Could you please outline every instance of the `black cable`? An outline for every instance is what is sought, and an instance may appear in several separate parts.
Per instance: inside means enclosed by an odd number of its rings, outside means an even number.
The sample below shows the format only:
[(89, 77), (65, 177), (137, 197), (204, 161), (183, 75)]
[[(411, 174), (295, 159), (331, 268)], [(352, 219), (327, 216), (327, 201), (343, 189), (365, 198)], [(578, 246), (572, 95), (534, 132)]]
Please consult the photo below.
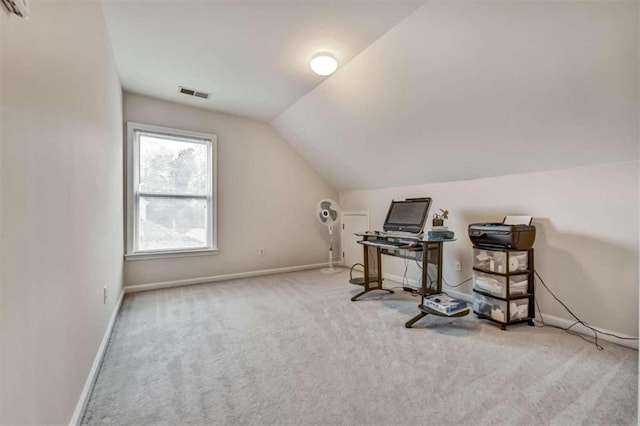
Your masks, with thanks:
[(412, 296), (416, 296), (420, 295), (420, 292), (421, 290), (417, 288), (411, 287), (407, 285), (408, 286), (396, 286), (388, 288), (388, 289), (392, 290), (397, 289), (401, 289), (404, 291), (411, 293)]
[(350, 269), (350, 280), (353, 280), (353, 271), (356, 266), (362, 266), (363, 270), (364, 268), (364, 264), (360, 263), (354, 263)]
[(443, 276), (443, 280), (445, 284), (446, 285), (451, 288), (459, 287), (460, 286), (469, 281), (473, 279), (473, 277), (467, 279), (455, 285), (452, 285), (448, 284), (448, 283), (444, 277)]
[[(599, 343), (598, 340), (597, 332), (594, 331), (594, 340), (590, 340), (585, 336), (570, 329), (580, 322), (578, 321), (574, 322), (574, 323), (567, 327), (563, 327), (554, 325), (546, 324), (544, 321), (544, 319), (536, 297), (534, 295), (534, 302), (538, 310), (538, 311), (542, 325), (538, 327), (549, 327), (558, 329), (564, 331), (569, 334), (576, 336), (589, 343), (594, 344), (597, 350), (600, 351), (604, 349)], [(555, 295), (551, 292), (545, 284), (545, 288), (549, 291), (556, 300), (558, 300)], [(541, 282), (543, 280), (540, 278)], [(564, 307), (568, 310), (568, 308)], [(572, 315), (574, 314), (570, 312)], [(535, 286), (535, 279), (534, 284)]]
[(579, 323), (595, 332), (617, 338), (623, 340), (634, 340), (638, 342), (639, 338), (633, 337), (624, 337), (611, 333), (605, 332), (596, 328), (591, 326), (585, 322), (581, 320), (561, 301), (559, 299), (548, 287), (537, 271), (534, 271), (537, 277), (538, 277), (545, 288), (554, 298), (557, 301), (568, 311), (570, 315), (576, 319), (576, 323)]
[(434, 288), (433, 285), (435, 281), (429, 274), (427, 271), (427, 275), (426, 273), (428, 284), (427, 282), (427, 287), (430, 289)]
[[(534, 295), (534, 302), (537, 309), (540, 320), (541, 325), (535, 325), (540, 328), (548, 327), (558, 329), (564, 331), (569, 334), (576, 336), (589, 343), (594, 344), (598, 351), (605, 349), (597, 342), (597, 334), (594, 340), (591, 340), (585, 336), (579, 333), (569, 330), (578, 323), (577, 321), (568, 327), (562, 327), (545, 323), (537, 298)], [(534, 318), (534, 323), (536, 322)]]
[[(615, 334), (602, 331), (592, 326), (580, 319), (569, 309), (567, 305), (560, 300), (549, 288), (536, 270), (533, 270), (535, 274), (545, 288), (552, 296), (576, 321), (570, 326), (565, 328), (554, 326), (552, 327), (561, 329), (572, 335), (576, 335), (591, 343), (594, 343), (599, 350), (603, 349), (598, 342), (598, 334), (601, 334), (609, 336), (622, 340), (630, 340), (637, 341), (640, 339), (633, 337), (623, 337)], [(586, 339), (580, 334), (570, 329), (578, 324), (579, 324), (590, 330), (594, 333), (594, 341), (590, 341)], [(543, 319), (541, 314), (542, 326), (546, 326)], [(539, 306), (538, 309), (540, 313)]]
[(409, 263), (408, 259), (404, 258), (405, 269), (404, 272), (402, 284), (408, 286), (409, 283), (407, 277)]
[(390, 290), (399, 289), (403, 289), (406, 287), (404, 286), (393, 286), (395, 287), (391, 287), (387, 288)]

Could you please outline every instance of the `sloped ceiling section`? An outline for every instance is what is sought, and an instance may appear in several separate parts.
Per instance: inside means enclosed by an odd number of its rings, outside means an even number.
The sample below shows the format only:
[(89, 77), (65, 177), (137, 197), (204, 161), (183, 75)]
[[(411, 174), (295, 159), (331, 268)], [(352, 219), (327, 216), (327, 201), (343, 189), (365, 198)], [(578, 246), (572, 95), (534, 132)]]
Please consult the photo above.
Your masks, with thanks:
[(469, 179), (617, 161), (638, 160), (638, 2), (429, 2), (414, 12), (332, 76), (273, 120), (272, 125), (338, 189), (363, 189)]
[[(194, 106), (269, 121), (325, 79), (309, 71), (309, 61), (317, 51), (328, 51), (335, 55), (340, 64), (344, 64), (420, 6), (424, 0), (392, 1), (330, 0), (258, 1), (219, 1), (215, 0), (177, 1), (127, 1), (101, 0), (122, 84), (127, 91)], [(207, 101), (177, 93), (179, 85), (213, 94)]]

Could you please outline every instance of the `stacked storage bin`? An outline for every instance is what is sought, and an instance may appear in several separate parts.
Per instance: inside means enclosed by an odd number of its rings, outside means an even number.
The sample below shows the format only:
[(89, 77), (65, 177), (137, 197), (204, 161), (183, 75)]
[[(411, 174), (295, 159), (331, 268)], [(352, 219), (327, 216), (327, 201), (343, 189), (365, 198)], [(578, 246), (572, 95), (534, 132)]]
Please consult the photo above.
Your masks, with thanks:
[(524, 250), (494, 249), (476, 247), (474, 249), (473, 280), (474, 302), (474, 312), (477, 316), (500, 324), (502, 329), (506, 330), (507, 325), (525, 322), (533, 327), (534, 309), (534, 291), (533, 274), (534, 268), (533, 249)]

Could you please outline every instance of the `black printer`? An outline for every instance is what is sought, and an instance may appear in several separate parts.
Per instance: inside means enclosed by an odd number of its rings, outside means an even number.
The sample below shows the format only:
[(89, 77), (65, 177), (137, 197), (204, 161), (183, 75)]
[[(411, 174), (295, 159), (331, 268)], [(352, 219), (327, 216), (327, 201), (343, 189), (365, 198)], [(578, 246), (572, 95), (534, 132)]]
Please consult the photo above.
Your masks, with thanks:
[(536, 230), (534, 225), (512, 225), (501, 223), (478, 223), (476, 224), (470, 224), (468, 228), (468, 233), (471, 241), (475, 246), (485, 248), (496, 248), (522, 250), (526, 250), (532, 248), (535, 240)]

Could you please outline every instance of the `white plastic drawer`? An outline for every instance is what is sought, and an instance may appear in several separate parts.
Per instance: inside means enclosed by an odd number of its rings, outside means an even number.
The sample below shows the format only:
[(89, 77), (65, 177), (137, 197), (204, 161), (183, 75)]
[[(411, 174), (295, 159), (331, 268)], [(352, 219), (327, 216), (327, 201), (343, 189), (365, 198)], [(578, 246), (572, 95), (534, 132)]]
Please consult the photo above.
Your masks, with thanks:
[[(487, 297), (477, 293), (474, 293), (474, 312), (485, 315), (495, 320), (503, 323), (528, 318), (529, 299), (523, 299), (513, 300), (509, 302)], [(507, 303), (510, 303), (510, 318), (507, 317)]]
[[(478, 271), (473, 271), (473, 288), (483, 292), (491, 294), (498, 297), (507, 298), (506, 287), (507, 277)], [(526, 274), (509, 276), (509, 296), (517, 296), (527, 294), (528, 277)]]
[[(486, 249), (473, 248), (474, 258), (473, 266), (476, 268), (491, 272), (504, 273), (511, 273), (520, 271), (524, 271), (528, 269), (528, 253), (525, 251), (515, 251), (513, 252), (497, 251)], [(509, 260), (507, 266), (507, 256)]]

